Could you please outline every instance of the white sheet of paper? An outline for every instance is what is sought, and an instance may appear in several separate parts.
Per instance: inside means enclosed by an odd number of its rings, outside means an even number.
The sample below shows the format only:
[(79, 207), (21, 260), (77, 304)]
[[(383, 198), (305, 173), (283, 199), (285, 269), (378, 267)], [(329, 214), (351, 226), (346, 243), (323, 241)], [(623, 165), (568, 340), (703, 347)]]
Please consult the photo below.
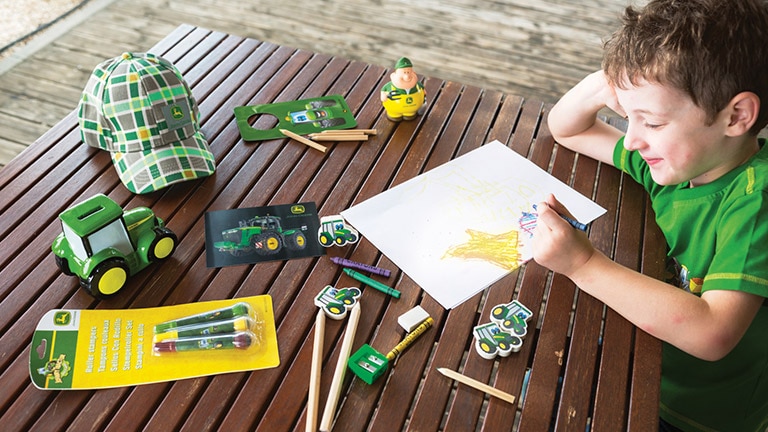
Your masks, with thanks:
[[(547, 193), (553, 193), (568, 208), (579, 222), (588, 223), (603, 214), (605, 210), (498, 141), (494, 141), (343, 211), (342, 216), (365, 237), (446, 309), (451, 309), (489, 286), (532, 257), (528, 245), (530, 234), (521, 229), (522, 212), (533, 212), (533, 205), (542, 201)], [(510, 265), (510, 248), (519, 255), (514, 265)]]

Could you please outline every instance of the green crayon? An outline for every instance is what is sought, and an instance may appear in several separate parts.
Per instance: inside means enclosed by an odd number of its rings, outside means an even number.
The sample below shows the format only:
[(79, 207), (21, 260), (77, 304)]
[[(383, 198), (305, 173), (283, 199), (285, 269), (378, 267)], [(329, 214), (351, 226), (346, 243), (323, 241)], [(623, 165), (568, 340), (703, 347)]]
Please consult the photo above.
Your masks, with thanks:
[(387, 285), (377, 281), (371, 278), (353, 270), (348, 268), (343, 269), (343, 271), (352, 278), (357, 280), (367, 285), (384, 293), (392, 296), (396, 298), (400, 298), (401, 292)]

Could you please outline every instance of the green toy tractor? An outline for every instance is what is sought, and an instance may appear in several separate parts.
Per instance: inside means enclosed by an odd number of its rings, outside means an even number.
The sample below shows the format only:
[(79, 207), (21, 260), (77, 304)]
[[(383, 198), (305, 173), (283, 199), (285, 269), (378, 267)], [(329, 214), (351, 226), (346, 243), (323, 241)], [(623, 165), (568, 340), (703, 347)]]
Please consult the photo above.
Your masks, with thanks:
[(64, 274), (79, 277), (81, 286), (93, 296), (101, 298), (112, 296), (124, 286), (128, 276), (135, 274), (152, 263), (166, 258), (172, 254), (178, 244), (178, 239), (151, 210), (145, 207), (138, 207), (124, 212), (120, 206), (104, 194), (98, 194), (66, 210), (59, 215), (63, 232), (57, 236), (52, 245), (57, 265)]

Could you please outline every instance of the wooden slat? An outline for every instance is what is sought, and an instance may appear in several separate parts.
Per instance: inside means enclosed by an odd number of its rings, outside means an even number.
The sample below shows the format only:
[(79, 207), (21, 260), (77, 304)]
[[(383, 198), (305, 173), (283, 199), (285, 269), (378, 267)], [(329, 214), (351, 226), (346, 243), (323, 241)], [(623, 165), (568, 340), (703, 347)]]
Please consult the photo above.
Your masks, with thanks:
[[(641, 268), (643, 273), (658, 278), (665, 274), (665, 254), (659, 253), (666, 250), (666, 242), (659, 228), (655, 222), (655, 215), (651, 207), (650, 199), (646, 197), (643, 227), (643, 244)], [(661, 343), (647, 343), (654, 338), (641, 330), (635, 329), (634, 361), (631, 379), (633, 384), (657, 380), (661, 373), (661, 363), (653, 360), (661, 356)], [(632, 431), (641, 431), (656, 427), (656, 420), (640, 413), (655, 410), (659, 406), (660, 396), (658, 392), (645, 392), (637, 385), (632, 385), (630, 389), (631, 394), (630, 398), (628, 429)]]

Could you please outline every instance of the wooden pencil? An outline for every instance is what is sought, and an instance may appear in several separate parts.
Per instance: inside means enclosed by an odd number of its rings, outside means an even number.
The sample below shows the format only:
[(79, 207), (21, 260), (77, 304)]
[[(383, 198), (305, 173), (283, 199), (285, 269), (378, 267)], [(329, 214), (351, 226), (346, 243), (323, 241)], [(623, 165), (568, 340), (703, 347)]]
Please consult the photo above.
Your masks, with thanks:
[(343, 134), (339, 135), (335, 134), (314, 134), (309, 137), (316, 141), (368, 141), (368, 135), (363, 135)]
[(317, 417), (319, 398), (320, 381), (323, 352), (325, 325), (325, 313), (321, 308), (318, 313), (315, 321), (313, 351), (310, 376), (308, 400), (307, 413), (306, 432), (316, 432)]
[(347, 324), (339, 356), (323, 414), (320, 425), (320, 432), (330, 432), (340, 395), (349, 356), (360, 316), (360, 303), (358, 302), (353, 306), (349, 320)]
[(326, 152), (326, 147), (319, 144), (313, 141), (286, 129), (280, 129), (280, 132), (289, 137), (295, 140), (313, 148), (322, 152)]
[(347, 133), (351, 134), (355, 134), (376, 135), (378, 130), (374, 129), (326, 129), (318, 133), (325, 134), (331, 134), (336, 133), (343, 134)]
[(447, 368), (437, 368), (438, 371), (444, 375), (459, 382), (498, 398), (510, 403), (514, 403), (516, 397), (486, 384)]

